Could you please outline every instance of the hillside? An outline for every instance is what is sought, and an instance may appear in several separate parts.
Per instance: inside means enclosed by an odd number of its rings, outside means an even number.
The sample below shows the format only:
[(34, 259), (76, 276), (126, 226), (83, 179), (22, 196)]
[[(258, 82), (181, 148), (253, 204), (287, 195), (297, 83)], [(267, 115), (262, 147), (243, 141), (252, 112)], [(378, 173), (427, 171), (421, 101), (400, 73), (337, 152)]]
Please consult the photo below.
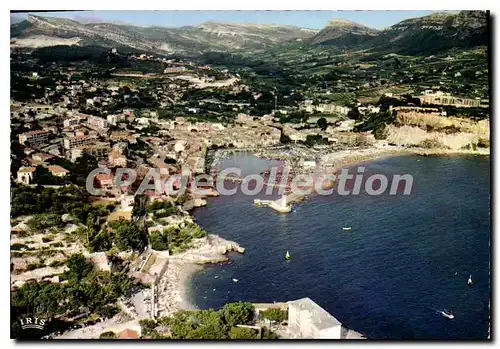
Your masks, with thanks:
[(336, 19), (331, 21), (327, 26), (313, 37), (308, 40), (309, 43), (313, 44), (334, 45), (348, 48), (357, 46), (364, 43), (368, 43), (377, 35), (379, 31), (347, 20)]
[(282, 42), (304, 39), (314, 35), (316, 31), (293, 26), (240, 24), (227, 24), (211, 22), (204, 23), (196, 27), (186, 26), (178, 28), (152, 27), (147, 28), (128, 25), (122, 25), (107, 23), (92, 23), (84, 24), (67, 19), (34, 16), (30, 15), (27, 20), (11, 25), (11, 38), (13, 46), (28, 47), (38, 47), (65, 39), (70, 39), (72, 43), (79, 45), (100, 45), (106, 47), (127, 47), (164, 54), (175, 53), (197, 53), (210, 50), (250, 50), (267, 46)]
[(402, 21), (384, 30), (378, 31), (349, 21), (335, 21), (309, 40), (313, 44), (338, 46), (347, 49), (367, 49), (378, 52), (408, 54), (433, 54), (453, 48), (469, 48), (488, 44), (488, 27), (489, 13), (482, 11), (462, 11), (457, 14), (447, 12), (431, 14), (431, 15)]
[(421, 53), (432, 54), (445, 50), (453, 48), (469, 48), (484, 45), (488, 45), (488, 13), (481, 11), (462, 11), (457, 14), (439, 13), (428, 16), (406, 20), (395, 25), (382, 32), (377, 38), (375, 44), (378, 50), (385, 50), (393, 52), (408, 54), (417, 54)]

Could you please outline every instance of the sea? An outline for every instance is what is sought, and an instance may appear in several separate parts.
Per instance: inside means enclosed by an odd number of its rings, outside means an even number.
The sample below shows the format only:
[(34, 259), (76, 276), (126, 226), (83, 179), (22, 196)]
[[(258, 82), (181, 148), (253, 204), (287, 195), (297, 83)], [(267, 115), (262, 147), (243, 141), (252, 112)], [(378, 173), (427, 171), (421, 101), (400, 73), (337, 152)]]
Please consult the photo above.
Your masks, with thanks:
[[(210, 233), (235, 241), (247, 249), (244, 254), (231, 254), (231, 264), (205, 267), (190, 280), (191, 301), (199, 308), (218, 308), (226, 303), (239, 301), (262, 302), (279, 302), (309, 297), (335, 317), (346, 327), (359, 332), (371, 339), (485, 339), (489, 336), (491, 237), (490, 214), (490, 158), (478, 156), (412, 156), (408, 155), (380, 159), (364, 163), (364, 178), (372, 174), (385, 174), (390, 181), (394, 174), (409, 174), (414, 178), (411, 193), (405, 196), (400, 189), (396, 195), (369, 196), (363, 189), (359, 195), (342, 196), (335, 192), (328, 196), (314, 195), (296, 206), (294, 212), (282, 215), (269, 208), (253, 207), (253, 199), (264, 195), (247, 196), (238, 191), (235, 195), (210, 198), (207, 206), (193, 211), (198, 223)], [(222, 167), (241, 167), (244, 174), (257, 173), (279, 163), (257, 158), (250, 154), (238, 154), (224, 161)], [(454, 319), (445, 318), (440, 311), (452, 311)], [(475, 285), (466, 285), (470, 275)], [(285, 261), (286, 250), (292, 259)], [(350, 231), (343, 231), (344, 226), (352, 227)], [(357, 166), (349, 170), (355, 175)], [(227, 186), (239, 186), (228, 182)]]

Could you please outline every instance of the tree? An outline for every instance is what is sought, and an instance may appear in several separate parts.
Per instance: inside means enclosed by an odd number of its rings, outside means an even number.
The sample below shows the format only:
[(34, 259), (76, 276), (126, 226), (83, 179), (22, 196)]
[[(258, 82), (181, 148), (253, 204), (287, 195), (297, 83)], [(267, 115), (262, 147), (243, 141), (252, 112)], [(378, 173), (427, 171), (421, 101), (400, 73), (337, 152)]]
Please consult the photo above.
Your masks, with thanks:
[(111, 331), (107, 331), (100, 334), (99, 339), (114, 339), (118, 338), (117, 334)]
[(357, 107), (356, 107), (349, 111), (347, 115), (349, 119), (352, 119), (357, 120), (361, 118), (361, 115)]
[(37, 166), (34, 175), (34, 179), (37, 183), (45, 185), (53, 185), (60, 184), (61, 182), (60, 178), (52, 176), (50, 172), (46, 167), (42, 166)]
[(141, 319), (139, 322), (139, 323), (141, 327), (141, 334), (144, 336), (148, 336), (152, 334), (154, 329), (158, 326), (157, 322), (155, 320), (149, 319)]
[(373, 134), (374, 134), (375, 139), (380, 140), (386, 139), (388, 134), (387, 129), (385, 125), (382, 125), (374, 130)]
[(267, 327), (263, 327), (261, 333), (261, 339), (278, 339), (278, 337), (274, 332), (270, 331)]
[(77, 282), (82, 280), (92, 272), (94, 268), (92, 263), (88, 261), (81, 253), (72, 254), (68, 259), (66, 263), (69, 269), (68, 274), (70, 280)]
[(243, 340), (250, 339), (257, 339), (257, 334), (256, 330), (250, 328), (232, 327), (229, 335), (231, 340), (232, 339), (245, 339)]
[(488, 148), (490, 147), (490, 143), (489, 139), (483, 138), (479, 138), (477, 145), (480, 148)]
[(110, 232), (112, 232), (113, 239), (119, 249), (124, 250), (132, 249), (134, 250), (138, 250), (142, 249), (145, 245), (144, 237), (143, 233), (137, 224), (133, 222), (128, 222), (122, 219), (109, 223)]
[(168, 240), (167, 236), (158, 231), (155, 231), (150, 234), (150, 240), (152, 249), (159, 251), (168, 250)]
[(283, 321), (287, 320), (288, 316), (288, 312), (285, 310), (271, 308), (263, 311), (260, 314), (262, 318), (267, 319), (271, 321), (280, 323)]
[(328, 126), (328, 124), (326, 118), (322, 117), (321, 118), (317, 120), (317, 125), (320, 129), (324, 131)]
[(253, 305), (249, 302), (239, 302), (237, 303), (228, 303), (222, 308), (222, 312), (224, 320), (228, 325), (233, 327), (238, 324), (248, 324), (254, 321), (254, 309)]

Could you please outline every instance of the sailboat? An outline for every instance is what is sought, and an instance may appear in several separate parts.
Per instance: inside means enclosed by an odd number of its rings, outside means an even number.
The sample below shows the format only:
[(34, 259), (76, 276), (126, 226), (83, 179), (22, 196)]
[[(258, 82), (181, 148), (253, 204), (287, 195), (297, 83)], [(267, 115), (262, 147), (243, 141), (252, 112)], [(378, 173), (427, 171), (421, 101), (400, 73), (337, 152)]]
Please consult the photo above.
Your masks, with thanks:
[(346, 221), (343, 228), (342, 227), (343, 231), (350, 231), (351, 229), (351, 227), (349, 226), (347, 226), (347, 221)]
[(472, 278), (470, 274), (467, 284), (470, 286), (474, 285), (473, 284)]
[(290, 260), (291, 258), (291, 256), (288, 250), (286, 251), (285, 260)]

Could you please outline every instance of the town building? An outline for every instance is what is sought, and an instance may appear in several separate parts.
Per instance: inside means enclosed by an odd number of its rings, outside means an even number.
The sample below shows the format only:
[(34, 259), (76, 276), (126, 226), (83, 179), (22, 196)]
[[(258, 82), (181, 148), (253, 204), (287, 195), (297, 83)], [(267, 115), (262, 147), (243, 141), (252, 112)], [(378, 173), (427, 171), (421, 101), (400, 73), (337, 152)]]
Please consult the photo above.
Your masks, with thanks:
[(167, 68), (164, 70), (164, 74), (174, 73), (178, 73), (183, 72), (187, 70), (186, 67), (182, 66), (178, 67), (171, 67)]
[(18, 170), (17, 175), (17, 181), (20, 183), (29, 184), (33, 181), (34, 175), (34, 173), (36, 169), (35, 167), (22, 167)]
[(111, 174), (101, 173), (99, 174), (97, 174), (95, 178), (100, 188), (107, 190), (109, 190), (113, 188), (113, 177)]
[(298, 300), (288, 302), (288, 323), (289, 329), (297, 338), (304, 339), (342, 339), (342, 324), (334, 317), (316, 303), (309, 298), (303, 298)]
[(91, 115), (90, 114), (87, 118), (87, 124), (89, 127), (98, 128), (96, 129), (102, 130), (106, 129), (108, 124), (106, 119), (99, 117)]
[(31, 155), (31, 158), (40, 164), (41, 164), (55, 157), (54, 156), (54, 155), (43, 153), (35, 153)]
[(81, 156), (85, 154), (96, 158), (99, 160), (103, 159), (107, 157), (109, 152), (109, 144), (105, 142), (100, 142), (92, 145), (76, 147), (70, 150), (70, 158), (73, 162)]
[(63, 122), (63, 126), (66, 128), (67, 127), (73, 127), (78, 126), (82, 123), (85, 118), (80, 116), (76, 116), (64, 120)]
[(444, 93), (441, 91), (434, 92), (431, 90), (426, 90), (423, 95), (417, 97), (420, 99), (421, 104), (444, 105), (459, 107), (479, 107), (481, 103), (481, 99), (470, 99), (453, 96), (448, 93)]
[(67, 170), (61, 166), (57, 165), (52, 165), (47, 167), (53, 176), (60, 177), (64, 177), (71, 171)]
[(25, 145), (28, 143), (33, 146), (38, 146), (42, 144), (47, 143), (50, 133), (49, 131), (43, 130), (33, 130), (35, 131), (30, 131), (20, 134), (19, 135), (19, 142), (21, 145)]
[(317, 112), (324, 113), (329, 113), (336, 114), (347, 115), (351, 109), (349, 107), (336, 105), (331, 103), (322, 103), (315, 105), (314, 105), (312, 100), (305, 100), (302, 104), (301, 109), (302, 109), (309, 113)]
[(108, 159), (109, 165), (115, 167), (126, 167), (127, 163), (127, 159), (125, 155), (123, 155), (121, 151), (117, 149), (113, 149), (110, 153), (109, 151)]
[(371, 105), (367, 105), (369, 106), (359, 106), (358, 109), (359, 113), (363, 115), (367, 114), (368, 113), (379, 113), (380, 111), (380, 107), (375, 106)]
[(63, 142), (64, 146), (64, 148), (70, 150), (77, 147), (81, 147), (88, 146), (92, 145), (96, 143), (96, 138), (88, 136), (76, 136), (74, 137), (66, 137)]
[(118, 123), (125, 120), (126, 119), (126, 115), (124, 114), (113, 114), (111, 115), (107, 115), (106, 120), (110, 125), (117, 125), (117, 123)]

